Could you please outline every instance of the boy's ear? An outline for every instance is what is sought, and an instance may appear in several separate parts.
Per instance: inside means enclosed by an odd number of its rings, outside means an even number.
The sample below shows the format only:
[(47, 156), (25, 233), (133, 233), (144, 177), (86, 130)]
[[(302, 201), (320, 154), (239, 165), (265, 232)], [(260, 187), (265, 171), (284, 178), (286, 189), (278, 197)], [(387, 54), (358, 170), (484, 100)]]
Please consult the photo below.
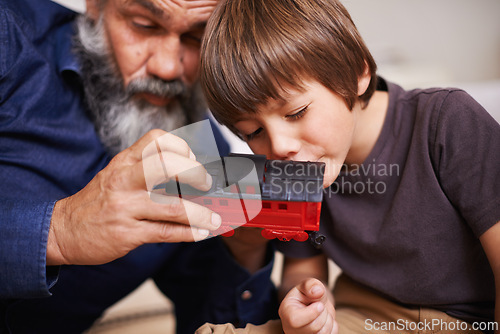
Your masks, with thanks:
[(369, 85), (371, 80), (371, 76), (369, 70), (368, 63), (367, 65), (365, 61), (365, 66), (363, 74), (358, 78), (358, 96), (359, 96), (363, 95), (366, 91)]
[(88, 17), (94, 21), (97, 21), (100, 15), (100, 9), (99, 0), (86, 0), (86, 13)]

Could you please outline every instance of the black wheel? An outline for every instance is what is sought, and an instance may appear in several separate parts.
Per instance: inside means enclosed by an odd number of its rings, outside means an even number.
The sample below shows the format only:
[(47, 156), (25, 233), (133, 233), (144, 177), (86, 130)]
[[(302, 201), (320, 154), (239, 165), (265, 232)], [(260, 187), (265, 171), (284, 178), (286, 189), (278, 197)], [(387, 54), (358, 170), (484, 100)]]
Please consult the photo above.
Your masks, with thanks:
[(326, 238), (325, 236), (316, 231), (310, 231), (308, 232), (309, 236), (309, 240), (312, 245), (316, 248), (320, 249), (322, 245)]

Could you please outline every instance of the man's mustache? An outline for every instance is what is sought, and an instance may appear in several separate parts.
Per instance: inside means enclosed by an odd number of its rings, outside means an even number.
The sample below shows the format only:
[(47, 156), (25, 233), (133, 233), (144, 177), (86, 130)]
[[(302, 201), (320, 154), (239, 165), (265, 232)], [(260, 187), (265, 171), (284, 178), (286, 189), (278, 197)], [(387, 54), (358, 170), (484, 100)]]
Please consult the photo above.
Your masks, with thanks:
[(184, 83), (180, 80), (165, 81), (161, 79), (148, 77), (150, 78), (138, 78), (131, 81), (126, 88), (126, 92), (128, 96), (132, 96), (138, 93), (147, 93), (155, 95), (160, 97), (167, 98), (181, 98), (185, 97), (188, 93), (188, 89)]

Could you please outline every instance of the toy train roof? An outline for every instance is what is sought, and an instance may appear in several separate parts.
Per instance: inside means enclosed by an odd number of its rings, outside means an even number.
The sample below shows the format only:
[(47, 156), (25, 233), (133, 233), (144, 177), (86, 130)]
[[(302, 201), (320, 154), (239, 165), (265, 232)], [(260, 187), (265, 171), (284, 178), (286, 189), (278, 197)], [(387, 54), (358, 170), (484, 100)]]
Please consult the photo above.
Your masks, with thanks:
[(179, 188), (183, 196), (209, 196), (233, 198), (258, 199), (280, 201), (294, 201), (321, 202), (323, 194), (323, 179), (325, 167), (325, 163), (313, 162), (287, 161), (275, 160), (266, 160), (264, 155), (232, 154), (217, 160), (203, 165), (212, 178), (213, 182), (211, 189), (206, 192), (200, 191), (187, 185), (180, 185), (171, 181), (164, 185), (167, 193), (178, 193)]

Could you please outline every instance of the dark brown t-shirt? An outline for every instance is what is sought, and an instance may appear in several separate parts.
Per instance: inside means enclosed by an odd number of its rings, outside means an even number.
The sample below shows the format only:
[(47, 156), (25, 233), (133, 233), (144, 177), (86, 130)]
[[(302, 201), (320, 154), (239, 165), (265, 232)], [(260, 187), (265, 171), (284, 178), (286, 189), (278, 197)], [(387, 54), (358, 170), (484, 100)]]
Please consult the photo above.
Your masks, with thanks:
[[(495, 290), (493, 274), (478, 238), (500, 219), (500, 125), (476, 102), (464, 91), (457, 89), (431, 89), (406, 91), (396, 85), (381, 81), (383, 86), (387, 86), (389, 94), (389, 105), (383, 129), (374, 148), (364, 163), (355, 170), (343, 170), (333, 185), (325, 190), (320, 232), (327, 237), (322, 249), (345, 273), (357, 281), (400, 303), (438, 308), (453, 316), (469, 321), (493, 321)], [(309, 243), (289, 242), (277, 246), (289, 257), (303, 257), (318, 253)]]

